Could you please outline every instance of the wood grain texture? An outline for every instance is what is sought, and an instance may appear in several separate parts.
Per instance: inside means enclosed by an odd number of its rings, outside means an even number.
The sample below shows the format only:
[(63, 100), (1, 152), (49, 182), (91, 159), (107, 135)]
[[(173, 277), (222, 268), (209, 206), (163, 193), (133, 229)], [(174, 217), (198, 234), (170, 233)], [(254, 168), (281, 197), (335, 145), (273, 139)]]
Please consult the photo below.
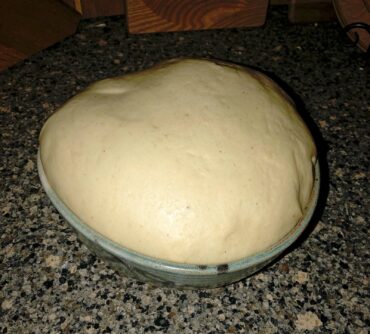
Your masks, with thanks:
[[(370, 25), (370, 0), (333, 0), (334, 7), (338, 18), (342, 26), (345, 27), (350, 24), (355, 23), (362, 23)], [(348, 32), (348, 36), (349, 36), (351, 40), (356, 41), (356, 33), (358, 36), (358, 45), (361, 50), (365, 52), (370, 48), (370, 35), (365, 29), (355, 28)]]
[(65, 4), (57, 0), (40, 0), (36, 1), (30, 0), (0, 0), (0, 40), (1, 66), (0, 70), (4, 69), (12, 65), (16, 62), (29, 56), (34, 53), (43, 49), (53, 44), (74, 33), (77, 27), (80, 15)]
[(268, 0), (171, 0), (126, 0), (127, 8), (128, 27), (130, 33), (139, 33), (154, 32), (194, 30), (224, 28), (241, 27), (254, 27), (263, 25), (265, 21), (268, 4)]

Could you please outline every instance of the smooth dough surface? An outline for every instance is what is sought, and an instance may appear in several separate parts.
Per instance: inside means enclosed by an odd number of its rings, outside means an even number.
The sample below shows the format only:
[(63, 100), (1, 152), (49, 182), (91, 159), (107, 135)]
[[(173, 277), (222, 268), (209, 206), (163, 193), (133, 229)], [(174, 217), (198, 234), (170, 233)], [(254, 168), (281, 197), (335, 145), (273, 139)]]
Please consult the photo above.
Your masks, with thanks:
[(84, 222), (103, 235), (128, 248), (149, 256), (176, 262), (198, 264), (218, 264), (240, 259), (269, 247), (286, 235), (302, 217), (302, 213), (309, 201), (313, 185), (313, 167), (316, 157), (315, 145), (307, 128), (291, 103), (271, 80), (258, 72), (204, 60), (185, 59), (167, 62), (146, 71), (97, 82), (70, 100), (48, 119), (42, 130), (40, 137), (41, 160), (49, 183), (66, 205)]

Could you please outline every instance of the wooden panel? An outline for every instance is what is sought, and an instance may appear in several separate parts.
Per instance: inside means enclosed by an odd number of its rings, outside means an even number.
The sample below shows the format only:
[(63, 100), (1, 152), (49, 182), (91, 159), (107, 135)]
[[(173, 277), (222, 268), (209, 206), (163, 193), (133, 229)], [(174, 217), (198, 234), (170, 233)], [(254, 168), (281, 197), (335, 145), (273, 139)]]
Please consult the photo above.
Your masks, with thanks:
[(60, 0), (77, 11), (81, 14), (82, 14), (82, 9), (81, 0)]
[(178, 31), (207, 29), (241, 27), (252, 27), (264, 25), (268, 4), (268, 0), (173, 0), (126, 0), (127, 6), (128, 27), (130, 33), (139, 33), (169, 31)]
[(7, 47), (4, 45), (0, 44), (0, 71), (9, 67), (24, 59), (27, 55), (15, 49)]
[[(333, 3), (339, 20), (341, 24), (344, 28), (348, 27), (352, 24), (358, 23), (370, 26), (370, 0), (334, 0)], [(355, 42), (358, 38), (357, 44), (362, 51), (366, 52), (370, 52), (370, 33), (366, 29), (362, 28), (353, 28), (348, 31), (348, 36)]]
[(82, 14), (83, 18), (89, 18), (103, 16), (108, 16), (123, 15), (125, 12), (125, 5), (124, 0), (81, 0)]
[(289, 6), (289, 20), (293, 23), (310, 23), (324, 21), (332, 21), (336, 19), (334, 9), (332, 4), (332, 0), (291, 0)]
[(20, 60), (59, 41), (75, 32), (79, 21), (79, 14), (63, 3), (57, 0), (40, 0), (36, 1), (30, 0), (0, 0), (0, 24), (1, 66), (0, 70), (5, 69)]
[(125, 12), (125, 0), (62, 0), (62, 1), (76, 10), (82, 14), (82, 18), (90, 18), (104, 16), (108, 16), (123, 15)]

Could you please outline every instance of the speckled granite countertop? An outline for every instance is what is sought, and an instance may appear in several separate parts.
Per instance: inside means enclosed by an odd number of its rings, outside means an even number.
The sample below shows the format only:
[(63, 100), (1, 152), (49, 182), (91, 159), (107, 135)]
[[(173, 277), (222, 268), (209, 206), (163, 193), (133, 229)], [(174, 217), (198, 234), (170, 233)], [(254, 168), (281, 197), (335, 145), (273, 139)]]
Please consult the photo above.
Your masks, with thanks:
[[(370, 110), (365, 57), (340, 34), (338, 25), (331, 23), (302, 26), (289, 26), (284, 11), (273, 10), (266, 28), (128, 36), (121, 17), (83, 21), (76, 35), (16, 66), (0, 74), (0, 174), (0, 245), (0, 333), (140, 333), (144, 332), (191, 333), (369, 333), (369, 232), (367, 222), (369, 203), (369, 132)], [(316, 225), (312, 226), (310, 236), (277, 262), (255, 276), (225, 288), (205, 291), (183, 291), (155, 288), (121, 276), (113, 271), (80, 244), (67, 224), (57, 213), (41, 188), (36, 169), (36, 156), (39, 132), (43, 123), (52, 112), (70, 97), (93, 81), (145, 68), (162, 59), (192, 55), (218, 58), (253, 65), (268, 71), (289, 84), (292, 90), (304, 101), (305, 112), (313, 120), (321, 134), (319, 148), (330, 173), (324, 177), (324, 191)]]

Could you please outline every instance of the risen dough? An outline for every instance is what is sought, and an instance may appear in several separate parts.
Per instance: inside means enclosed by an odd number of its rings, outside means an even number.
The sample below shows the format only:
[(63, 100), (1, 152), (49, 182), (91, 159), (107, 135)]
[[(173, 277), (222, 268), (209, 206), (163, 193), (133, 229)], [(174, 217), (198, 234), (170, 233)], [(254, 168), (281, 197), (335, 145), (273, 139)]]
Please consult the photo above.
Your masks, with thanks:
[(239, 259), (267, 248), (285, 236), (302, 217), (303, 210), (309, 202), (313, 184), (313, 165), (315, 161), (315, 145), (308, 130), (291, 103), (271, 81), (258, 72), (211, 61), (187, 59), (167, 62), (147, 71), (97, 82), (70, 100), (47, 121), (41, 133), (41, 158), (49, 183), (66, 205), (84, 222), (103, 235), (128, 248), (153, 257), (177, 262), (201, 264), (219, 264)]

